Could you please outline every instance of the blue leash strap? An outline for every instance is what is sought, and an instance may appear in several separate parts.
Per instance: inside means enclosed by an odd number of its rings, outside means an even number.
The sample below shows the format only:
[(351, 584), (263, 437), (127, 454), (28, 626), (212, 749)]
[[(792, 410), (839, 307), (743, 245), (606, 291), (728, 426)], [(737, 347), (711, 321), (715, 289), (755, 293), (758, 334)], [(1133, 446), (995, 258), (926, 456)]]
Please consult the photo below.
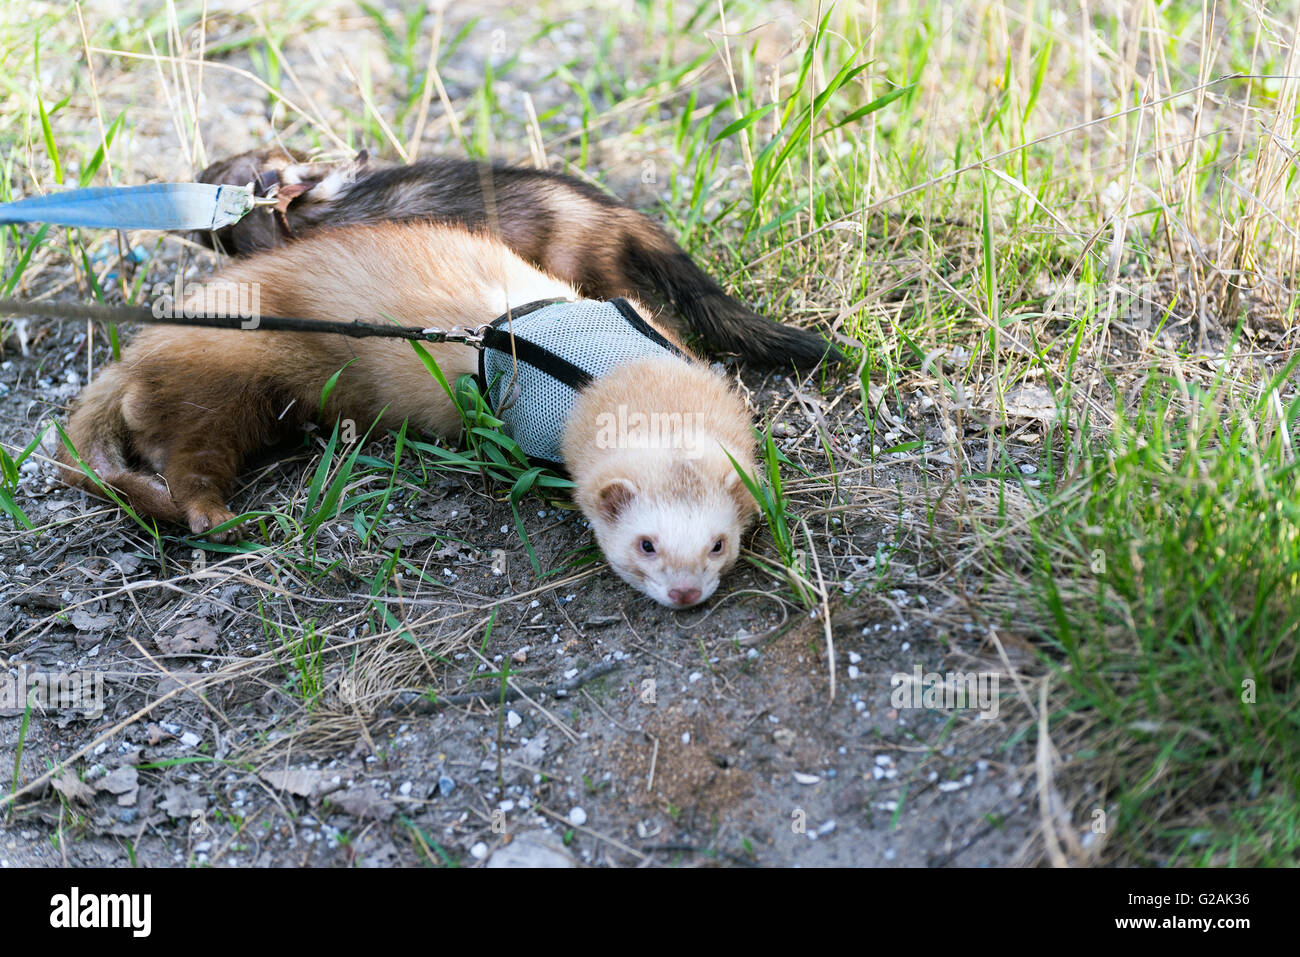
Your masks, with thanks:
[(112, 229), (188, 230), (216, 230), (236, 223), (255, 206), (252, 189), (248, 187), (194, 183), (172, 183), (124, 187), (97, 187), (56, 192), (0, 205), (0, 223), (40, 222), (73, 227)]

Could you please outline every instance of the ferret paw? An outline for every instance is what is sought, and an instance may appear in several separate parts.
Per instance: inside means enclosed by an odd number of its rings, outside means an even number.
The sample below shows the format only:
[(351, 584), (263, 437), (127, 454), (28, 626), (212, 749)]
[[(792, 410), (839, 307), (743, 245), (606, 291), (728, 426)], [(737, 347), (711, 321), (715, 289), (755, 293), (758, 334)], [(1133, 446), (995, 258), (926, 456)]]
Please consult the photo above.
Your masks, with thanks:
[(206, 535), (210, 541), (221, 543), (230, 543), (238, 540), (240, 536), (238, 528), (232, 528), (216, 533), (211, 533), (210, 530), (235, 518), (235, 514), (220, 505), (192, 505), (187, 508), (188, 523), (192, 533), (198, 535)]

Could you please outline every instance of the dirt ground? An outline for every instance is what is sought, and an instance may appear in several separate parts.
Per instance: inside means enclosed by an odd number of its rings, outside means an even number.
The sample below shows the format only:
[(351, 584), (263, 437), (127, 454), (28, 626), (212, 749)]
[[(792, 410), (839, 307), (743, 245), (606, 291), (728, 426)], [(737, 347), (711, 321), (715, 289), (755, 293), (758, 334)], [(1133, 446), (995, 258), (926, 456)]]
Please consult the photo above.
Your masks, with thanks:
[[(380, 540), (362, 547), (350, 513), (322, 527), (315, 549), (221, 554), (164, 529), (161, 547), (117, 509), (60, 485), (48, 460), (24, 465), (16, 501), (39, 528), (33, 533), (0, 519), (0, 665), (5, 671), (101, 672), (106, 696), (102, 714), (0, 712), (0, 771), (25, 790), (0, 828), (0, 865), (397, 866), (534, 862), (603, 866), (1003, 866), (1035, 859), (1037, 808), (1029, 754), (1010, 719), (981, 720), (972, 709), (896, 708), (890, 698), (896, 673), (999, 673), (1004, 701), (1018, 694), (1006, 668), (1029, 664), (1013, 623), (984, 621), (963, 570), (951, 497), (942, 494), (954, 454), (985, 459), (977, 415), (955, 435), (921, 390), (872, 395), (870, 423), (851, 369), (824, 388), (729, 365), (759, 417), (770, 417), (784, 452), (813, 476), (786, 471), (831, 600), (809, 613), (764, 572), (742, 563), (704, 609), (675, 614), (632, 591), (601, 564), (574, 566), (569, 557), (592, 544), (579, 516), (532, 497), (523, 518), (543, 569), (566, 569), (539, 582), (518, 537), (505, 491), (445, 473), (402, 482)], [(0, 369), (0, 441), (21, 448), (77, 394), (86, 377), (86, 330), (72, 325), (27, 328), (7, 341)], [(323, 442), (316, 434), (300, 454), (249, 472), (233, 507), (292, 510), (301, 502)], [(223, 141), (228, 153), (260, 144), (257, 112), (229, 101), (212, 114), (212, 124), (242, 117), (249, 129)], [(139, 177), (176, 175), (138, 130)], [(171, 279), (180, 254), (171, 244), (147, 261), (151, 281)], [(405, 565), (376, 595), (373, 586), (397, 543)], [(844, 476), (831, 483), (818, 427), (828, 435)], [(1032, 415), (1017, 465), (1031, 475), (1035, 458)], [(908, 451), (868, 456), (871, 445), (919, 444)], [(366, 451), (391, 461), (391, 436)], [(510, 662), (509, 701), (495, 676)], [(831, 696), (826, 615), (836, 668)], [(400, 627), (386, 627), (375, 609), (382, 605)], [(608, 157), (609, 185), (624, 183)], [(213, 264), (190, 258), (191, 276)], [(770, 555), (761, 530), (752, 547)]]

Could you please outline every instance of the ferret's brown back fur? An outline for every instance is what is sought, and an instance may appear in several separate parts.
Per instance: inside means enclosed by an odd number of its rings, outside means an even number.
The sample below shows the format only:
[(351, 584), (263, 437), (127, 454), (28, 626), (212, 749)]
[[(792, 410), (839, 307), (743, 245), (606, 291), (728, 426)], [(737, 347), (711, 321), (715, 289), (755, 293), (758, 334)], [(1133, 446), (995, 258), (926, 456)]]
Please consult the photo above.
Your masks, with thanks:
[[(314, 419), (352, 418), (362, 431), (382, 414), (381, 428), (409, 419), (412, 428), (431, 434), (454, 435), (460, 427), (455, 412), (404, 340), (351, 338), (305, 333), (214, 330), (160, 326), (141, 331), (121, 357), (81, 394), (70, 421), (68, 434), (84, 460), (110, 484), (121, 487), (144, 511), (202, 532), (231, 517), (224, 504), (238, 469), (247, 456)], [(208, 301), (218, 303), (220, 284), (251, 284), (258, 292), (261, 313), (349, 322), (358, 319), (383, 322), (386, 315), (407, 326), (449, 328), (490, 321), (513, 306), (537, 299), (575, 295), (573, 288), (526, 265), (496, 241), (446, 227), (383, 225), (322, 232), (310, 241), (237, 262), (203, 287)], [(428, 347), (449, 380), (477, 368), (473, 349), (445, 344)], [(317, 412), (324, 384), (339, 369), (341, 374), (322, 415)], [(93, 490), (93, 483), (81, 473), (67, 472), (70, 481)]]

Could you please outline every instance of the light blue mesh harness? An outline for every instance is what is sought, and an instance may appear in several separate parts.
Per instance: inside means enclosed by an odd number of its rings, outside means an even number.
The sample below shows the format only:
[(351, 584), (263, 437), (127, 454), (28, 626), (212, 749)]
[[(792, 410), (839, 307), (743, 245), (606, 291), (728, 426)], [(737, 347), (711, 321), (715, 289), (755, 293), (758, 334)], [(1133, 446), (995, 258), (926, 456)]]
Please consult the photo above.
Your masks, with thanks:
[(528, 304), (495, 320), (485, 331), (479, 359), (480, 384), (496, 416), (504, 422), (504, 428), (530, 458), (549, 464), (560, 464), (562, 433), (580, 390), (625, 362), (665, 357), (686, 362), (684, 354), (644, 320), (624, 298), (609, 300), (545, 300)]

